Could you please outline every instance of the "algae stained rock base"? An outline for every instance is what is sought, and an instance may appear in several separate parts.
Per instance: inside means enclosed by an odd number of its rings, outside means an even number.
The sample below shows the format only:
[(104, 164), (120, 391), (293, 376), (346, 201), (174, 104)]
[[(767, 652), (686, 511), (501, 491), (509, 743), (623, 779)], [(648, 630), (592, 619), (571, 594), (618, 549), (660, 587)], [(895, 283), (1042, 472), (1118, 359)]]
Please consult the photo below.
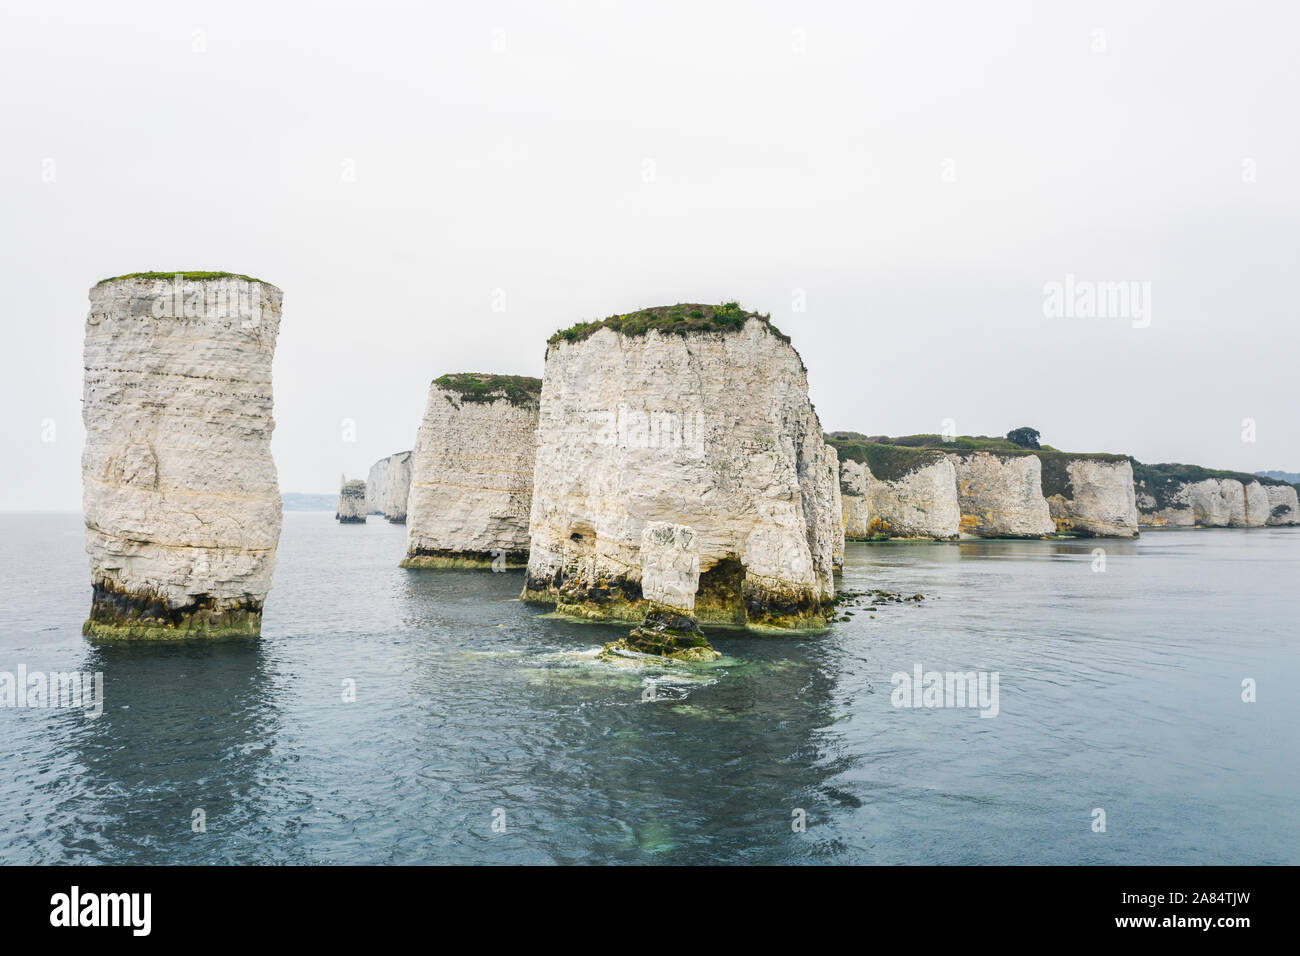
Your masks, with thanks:
[(82, 454), (84, 532), (93, 589), (91, 612), (82, 632), (97, 640), (168, 639), (257, 635), (272, 576), (281, 524), (281, 500), (269, 442), (273, 428), (271, 368), (280, 320), (281, 290), (253, 279), (205, 272), (198, 278), (145, 274), (104, 281), (92, 289), (85, 333), (83, 411), (87, 440)]

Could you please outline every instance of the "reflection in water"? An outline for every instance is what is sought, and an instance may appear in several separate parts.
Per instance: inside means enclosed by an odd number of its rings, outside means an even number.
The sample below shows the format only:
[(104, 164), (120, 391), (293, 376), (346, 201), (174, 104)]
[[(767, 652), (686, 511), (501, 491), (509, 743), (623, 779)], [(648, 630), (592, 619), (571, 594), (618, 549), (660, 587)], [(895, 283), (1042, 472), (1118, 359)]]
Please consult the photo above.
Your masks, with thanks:
[[(258, 641), (241, 640), (162, 647), (100, 646), (87, 656), (86, 668), (104, 673), (106, 706), (102, 718), (75, 722), (66, 742), (78, 763), (78, 787), (94, 808), (96, 823), (77, 840), (90, 859), (130, 859), (134, 862), (161, 863), (171, 860), (173, 844), (205, 841), (207, 836), (194, 832), (195, 821), (203, 818), (211, 829), (243, 830), (260, 810), (261, 765), (273, 759), (276, 740), (275, 689), (268, 684), (263, 651)], [(54, 795), (67, 784), (55, 778), (40, 786), (43, 793)]]
[[(849, 545), (842, 585), (925, 595), (918, 603), (861, 608), (822, 637), (770, 637), (725, 630), (710, 634), (723, 659), (705, 666), (599, 662), (595, 650), (626, 627), (572, 621), (517, 601), (523, 573), (403, 571), (404, 529), (381, 522), (341, 527), (327, 514), (288, 514), (261, 641), (206, 645), (89, 647), (78, 634), (89, 591), (76, 516), (0, 516), (0, 532), (13, 542), (0, 569), (0, 667), (103, 671), (106, 713), (96, 722), (71, 711), (0, 710), (0, 862), (597, 862), (1172, 863), (1298, 862), (1300, 825), (1286, 812), (1299, 785), (1298, 696), (1271, 692), (1249, 707), (1238, 696), (1243, 675), (1285, 688), (1300, 682), (1289, 593), (1300, 569), (1300, 533), (1293, 529), (1146, 534), (1142, 539)], [(982, 720), (974, 710), (891, 707), (891, 674), (925, 669), (1000, 673), (999, 716)], [(1104, 805), (1112, 825), (1103, 841), (1090, 832), (1091, 808)], [(206, 811), (207, 833), (191, 832), (194, 809)]]

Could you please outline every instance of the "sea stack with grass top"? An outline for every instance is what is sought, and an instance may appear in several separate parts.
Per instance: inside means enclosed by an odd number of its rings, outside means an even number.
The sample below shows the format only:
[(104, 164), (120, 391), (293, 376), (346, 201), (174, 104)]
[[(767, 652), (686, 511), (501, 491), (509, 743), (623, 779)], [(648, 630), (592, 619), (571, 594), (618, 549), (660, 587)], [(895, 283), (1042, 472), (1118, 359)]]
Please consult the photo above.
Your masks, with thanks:
[(764, 317), (732, 303), (716, 306), (689, 304), (646, 309), (596, 322), (582, 322), (551, 337), (546, 354), (531, 517), (531, 549), (523, 599), (555, 605), (560, 612), (595, 619), (643, 622), (652, 606), (643, 591), (642, 532), (654, 522), (690, 527), (699, 553), (700, 575), (693, 608), (700, 623), (783, 629), (823, 629), (834, 594), (833, 567), (843, 520), (834, 512), (833, 461), (808, 394), (806, 370), (789, 340)]
[(341, 478), (339, 500), (335, 517), (341, 524), (360, 523), (365, 523), (367, 514), (366, 489), (366, 483), (360, 479), (348, 480), (344, 474)]
[(528, 558), (528, 530), (541, 381), (532, 377), (481, 373), (446, 374), (433, 381), (411, 459), (411, 484), (406, 518), (408, 546), (403, 568), (493, 568), (524, 567)]
[(624, 639), (605, 646), (604, 657), (629, 651), (686, 661), (703, 662), (715, 660), (721, 656), (707, 641), (694, 614), (695, 598), (699, 583), (700, 569), (698, 542), (694, 531), (690, 527), (664, 522), (649, 522), (642, 530), (640, 551), (642, 596), (647, 606), (645, 620)]
[(83, 407), (86, 440), (82, 458), (85, 541), (90, 560), (93, 594), (91, 611), (82, 633), (96, 640), (146, 640), (258, 635), (281, 528), (281, 500), (270, 444), (273, 428), (272, 363), (281, 316), (282, 291), (248, 276), (217, 272), (136, 273), (105, 280), (90, 289), (90, 308), (85, 331)]

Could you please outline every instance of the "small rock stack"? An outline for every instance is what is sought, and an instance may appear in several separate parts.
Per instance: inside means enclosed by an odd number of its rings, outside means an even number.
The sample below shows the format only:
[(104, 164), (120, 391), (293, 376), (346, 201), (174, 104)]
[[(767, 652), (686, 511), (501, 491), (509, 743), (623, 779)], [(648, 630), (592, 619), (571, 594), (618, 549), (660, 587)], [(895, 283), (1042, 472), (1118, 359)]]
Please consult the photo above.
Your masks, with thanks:
[(341, 482), (341, 487), (336, 519), (341, 523), (366, 523), (366, 483), (361, 480), (347, 480), (345, 476)]

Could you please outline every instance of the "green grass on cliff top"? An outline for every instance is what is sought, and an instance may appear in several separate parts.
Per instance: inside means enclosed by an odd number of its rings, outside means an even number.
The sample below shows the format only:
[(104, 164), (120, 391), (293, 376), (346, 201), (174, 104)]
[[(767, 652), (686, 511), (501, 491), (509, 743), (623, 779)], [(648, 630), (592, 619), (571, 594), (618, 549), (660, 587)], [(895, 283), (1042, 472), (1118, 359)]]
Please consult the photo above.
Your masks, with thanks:
[(548, 344), (554, 345), (562, 341), (575, 342), (584, 340), (604, 327), (626, 336), (643, 336), (652, 330), (685, 336), (689, 334), (737, 331), (750, 319), (761, 321), (782, 341), (789, 343), (790, 339), (771, 324), (770, 314), (761, 314), (743, 309), (736, 301), (715, 305), (687, 303), (647, 308), (591, 322), (581, 321), (570, 327), (556, 332), (548, 339)]
[(178, 271), (171, 272), (140, 272), (116, 276), (100, 280), (96, 285), (127, 279), (169, 280), (179, 275), (183, 281), (197, 281), (221, 279), (239, 279), (244, 281), (268, 284), (261, 280), (247, 275), (217, 271)]
[(513, 405), (523, 405), (535, 402), (540, 398), (541, 379), (526, 376), (465, 372), (445, 374), (433, 382), (443, 389), (456, 392), (464, 400), (474, 402), (489, 402), (503, 397)]
[(1234, 479), (1246, 484), (1257, 482), (1263, 485), (1287, 485), (1286, 480), (1228, 470), (1206, 468), (1201, 466), (1177, 463), (1144, 464), (1132, 458), (1135, 480), (1139, 484), (1146, 484), (1149, 488), (1162, 486), (1172, 483), (1190, 483), (1210, 479)]
[(936, 460), (945, 453), (967, 454), (980, 451), (1009, 456), (1037, 455), (1042, 462), (1045, 486), (1060, 486), (1063, 494), (1067, 479), (1061, 478), (1070, 460), (1084, 459), (1106, 462), (1124, 461), (1128, 456), (1112, 453), (1076, 453), (1062, 452), (1048, 445), (1038, 449), (1026, 449), (1003, 438), (987, 436), (959, 436), (948, 440), (939, 435), (927, 434), (897, 437), (871, 436), (849, 431), (837, 431), (827, 434), (827, 440), (836, 450), (841, 460), (850, 460), (867, 463), (875, 476), (883, 480), (897, 480), (908, 473)]

